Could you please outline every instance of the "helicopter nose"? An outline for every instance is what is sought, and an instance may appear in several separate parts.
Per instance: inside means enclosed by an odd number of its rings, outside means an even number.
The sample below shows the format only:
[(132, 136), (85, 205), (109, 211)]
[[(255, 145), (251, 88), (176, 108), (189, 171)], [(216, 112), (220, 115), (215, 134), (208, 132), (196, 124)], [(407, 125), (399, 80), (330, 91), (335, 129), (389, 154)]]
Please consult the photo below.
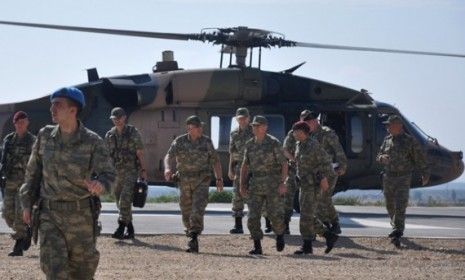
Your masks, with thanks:
[(453, 159), (454, 165), (453, 171), (457, 177), (461, 176), (462, 175), (464, 171), (463, 152), (461, 151), (457, 152), (452, 152), (451, 154)]

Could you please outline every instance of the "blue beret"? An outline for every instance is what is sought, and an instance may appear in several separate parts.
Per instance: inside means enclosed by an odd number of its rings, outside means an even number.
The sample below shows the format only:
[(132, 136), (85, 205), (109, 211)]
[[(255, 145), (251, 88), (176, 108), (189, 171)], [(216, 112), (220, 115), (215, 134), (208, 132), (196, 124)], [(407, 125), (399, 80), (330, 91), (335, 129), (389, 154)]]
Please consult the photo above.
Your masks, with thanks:
[(68, 98), (69, 99), (74, 101), (81, 106), (81, 108), (85, 107), (85, 99), (83, 94), (82, 91), (77, 88), (73, 87), (64, 87), (54, 92), (50, 97), (50, 101), (55, 98), (60, 97)]

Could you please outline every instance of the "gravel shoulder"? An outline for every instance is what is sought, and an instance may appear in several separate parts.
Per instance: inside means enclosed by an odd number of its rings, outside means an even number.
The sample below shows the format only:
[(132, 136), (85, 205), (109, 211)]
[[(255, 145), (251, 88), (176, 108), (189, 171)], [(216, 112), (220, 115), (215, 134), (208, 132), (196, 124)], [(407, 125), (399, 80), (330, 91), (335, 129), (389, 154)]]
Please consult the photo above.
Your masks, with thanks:
[[(251, 249), (252, 243), (248, 236), (216, 235), (208, 235), (200, 236), (200, 254), (184, 253), (187, 237), (180, 235), (152, 235), (150, 236), (138, 236), (134, 241), (118, 241), (105, 236), (98, 238), (98, 248), (102, 255), (95, 279), (313, 279), (400, 279), (465, 279), (465, 239), (425, 239), (403, 238), (402, 249), (397, 249), (385, 238), (341, 237), (331, 254), (324, 255), (325, 244), (321, 238), (314, 243), (314, 255), (296, 256), (292, 254), (300, 245), (300, 236), (286, 236), (286, 249), (282, 252), (276, 252), (273, 236), (266, 236), (263, 241), (264, 256), (252, 257), (246, 254)], [(13, 243), (7, 234), (0, 234), (0, 279), (45, 279), (39, 267), (38, 246), (32, 246), (25, 256), (12, 258), (7, 256)]]

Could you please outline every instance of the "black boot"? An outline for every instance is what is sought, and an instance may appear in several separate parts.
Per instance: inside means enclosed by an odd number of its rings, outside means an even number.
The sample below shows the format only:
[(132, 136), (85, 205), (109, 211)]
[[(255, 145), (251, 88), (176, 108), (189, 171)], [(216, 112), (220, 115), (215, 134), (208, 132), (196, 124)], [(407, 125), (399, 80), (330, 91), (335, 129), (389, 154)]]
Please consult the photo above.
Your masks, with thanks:
[(230, 234), (242, 234), (244, 233), (242, 223), (242, 217), (235, 217), (235, 224), (234, 228), (230, 230)]
[(332, 232), (328, 230), (323, 235), (326, 240), (326, 246), (325, 252), (326, 254), (330, 252), (334, 246), (334, 245), (338, 239), (338, 235), (337, 235)]
[(331, 227), (330, 229), (333, 233), (338, 234), (338, 235), (342, 233), (341, 228), (339, 223), (340, 222), (336, 220), (331, 223)]
[(8, 256), (23, 256), (23, 239), (17, 239), (19, 240), (15, 240), (15, 244), (12, 252), (9, 253)]
[(403, 236), (403, 232), (399, 230), (395, 230), (389, 235), (391, 238), (391, 234), (392, 236), (391, 243), (394, 244), (395, 247), (399, 249), (401, 248), (401, 237)]
[(127, 226), (127, 232), (124, 236), (123, 238), (126, 239), (133, 239), (135, 238), (135, 234), (133, 224), (132, 222), (129, 222)]
[(119, 226), (118, 227), (114, 233), (113, 233), (111, 237), (116, 239), (120, 239), (120, 240), (124, 238), (124, 234), (125, 226), (126, 226), (122, 221), (118, 221)]
[(191, 233), (191, 239), (188, 243), (188, 250), (187, 248), (186, 252), (193, 253), (197, 253), (199, 252), (198, 235), (197, 233)]
[(390, 238), (396, 237), (396, 236), (400, 237), (403, 236), (403, 232), (400, 230), (396, 229), (392, 231), (388, 236)]
[(286, 218), (285, 221), (285, 229), (284, 234), (288, 234), (289, 236), (290, 232), (289, 224), (290, 222), (290, 218)]
[(277, 235), (276, 238), (276, 248), (278, 252), (284, 251), (283, 250), (285, 246), (284, 235), (285, 234), (280, 234), (282, 235)]
[(32, 230), (30, 226), (27, 226), (26, 236), (23, 240), (23, 250), (26, 251), (30, 248), (31, 244), (32, 236)]
[(249, 254), (254, 255), (261, 255), (263, 254), (261, 244), (261, 240), (259, 239), (254, 239), (254, 247), (250, 252), (249, 250)]
[(271, 222), (266, 216), (265, 219), (265, 231), (263, 232), (268, 233), (272, 232), (272, 229)]
[(312, 240), (308, 239), (307, 240), (303, 240), (303, 244), (301, 248), (300, 249), (295, 251), (294, 254), (298, 255), (305, 254), (313, 254), (312, 244)]

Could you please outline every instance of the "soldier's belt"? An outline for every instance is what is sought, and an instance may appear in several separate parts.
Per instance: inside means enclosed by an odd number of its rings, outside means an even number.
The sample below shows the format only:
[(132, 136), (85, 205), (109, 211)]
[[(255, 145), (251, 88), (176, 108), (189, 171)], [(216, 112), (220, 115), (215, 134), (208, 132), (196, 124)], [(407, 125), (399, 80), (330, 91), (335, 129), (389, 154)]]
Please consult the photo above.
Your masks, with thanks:
[(59, 201), (47, 200), (45, 199), (41, 201), (41, 207), (46, 209), (55, 210), (62, 210), (73, 211), (73, 210), (77, 211), (82, 209), (86, 209), (91, 207), (89, 198), (85, 198), (77, 201)]
[(389, 171), (385, 171), (385, 174), (390, 177), (400, 177), (409, 175), (413, 172), (411, 171), (405, 171), (397, 172)]
[(180, 176), (182, 177), (186, 176), (189, 177), (205, 175), (211, 174), (209, 170), (202, 170), (200, 171), (180, 171)]

